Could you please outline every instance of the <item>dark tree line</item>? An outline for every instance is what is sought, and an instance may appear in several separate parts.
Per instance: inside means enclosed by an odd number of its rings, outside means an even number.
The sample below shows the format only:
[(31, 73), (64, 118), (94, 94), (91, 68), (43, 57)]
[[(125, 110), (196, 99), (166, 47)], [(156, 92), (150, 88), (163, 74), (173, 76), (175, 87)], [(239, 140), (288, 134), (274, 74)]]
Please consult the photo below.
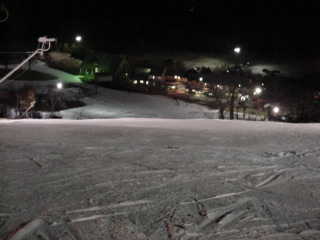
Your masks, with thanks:
[(287, 115), (289, 121), (298, 122), (320, 122), (320, 83), (318, 74), (312, 74), (297, 78), (290, 78), (278, 77), (272, 76), (267, 80), (269, 88), (268, 94), (268, 98), (281, 103), (282, 106), (286, 109)]

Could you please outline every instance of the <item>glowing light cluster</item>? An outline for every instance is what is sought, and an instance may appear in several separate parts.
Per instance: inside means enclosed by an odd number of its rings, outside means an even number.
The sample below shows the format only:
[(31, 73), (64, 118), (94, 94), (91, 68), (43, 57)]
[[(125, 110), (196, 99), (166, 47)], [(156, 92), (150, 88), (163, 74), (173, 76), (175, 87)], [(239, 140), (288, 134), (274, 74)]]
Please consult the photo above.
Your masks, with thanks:
[(240, 101), (243, 102), (244, 102), (249, 99), (249, 95), (243, 95), (241, 96), (240, 97)]
[(256, 87), (253, 93), (255, 96), (260, 95), (262, 92), (262, 88), (260, 87)]

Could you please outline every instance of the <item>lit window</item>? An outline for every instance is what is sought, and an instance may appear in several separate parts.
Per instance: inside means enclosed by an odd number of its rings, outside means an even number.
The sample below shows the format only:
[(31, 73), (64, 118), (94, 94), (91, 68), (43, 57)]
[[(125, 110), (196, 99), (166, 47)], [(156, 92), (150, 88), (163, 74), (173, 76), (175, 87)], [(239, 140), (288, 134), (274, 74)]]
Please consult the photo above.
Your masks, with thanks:
[(140, 84), (143, 84), (145, 82), (142, 80), (140, 80)]
[(135, 80), (134, 79), (133, 84), (137, 84), (138, 82), (139, 81)]

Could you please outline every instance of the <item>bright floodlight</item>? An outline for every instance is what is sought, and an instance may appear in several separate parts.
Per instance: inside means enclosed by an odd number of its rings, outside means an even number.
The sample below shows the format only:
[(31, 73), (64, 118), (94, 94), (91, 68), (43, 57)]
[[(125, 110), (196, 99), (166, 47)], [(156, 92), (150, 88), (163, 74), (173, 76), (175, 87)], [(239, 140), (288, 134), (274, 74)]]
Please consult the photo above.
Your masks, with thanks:
[(82, 36), (78, 35), (75, 37), (76, 42), (81, 42), (82, 40)]
[(63, 85), (60, 81), (59, 84), (58, 82), (56, 86), (57, 88), (58, 89), (62, 89), (63, 87)]
[(202, 82), (203, 81), (203, 77), (199, 77), (199, 81)]
[(260, 87), (256, 87), (253, 94), (256, 95), (260, 95), (262, 92), (262, 88)]
[(241, 48), (240, 47), (236, 47), (235, 46), (234, 51), (236, 54), (240, 54), (241, 50)]
[(277, 114), (280, 112), (280, 108), (277, 106), (276, 105), (273, 109), (273, 111), (276, 115)]

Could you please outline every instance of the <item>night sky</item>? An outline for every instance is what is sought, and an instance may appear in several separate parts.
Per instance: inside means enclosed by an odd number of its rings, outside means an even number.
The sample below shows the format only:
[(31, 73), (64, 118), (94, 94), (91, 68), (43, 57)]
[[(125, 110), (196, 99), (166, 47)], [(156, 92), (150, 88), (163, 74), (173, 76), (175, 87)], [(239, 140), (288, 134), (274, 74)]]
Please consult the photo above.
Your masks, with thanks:
[(59, 38), (60, 42), (72, 40), (76, 34), (82, 34), (87, 45), (95, 49), (109, 52), (152, 51), (187, 51), (216, 53), (222, 53), (238, 44), (255, 53), (268, 56), (308, 57), (320, 54), (319, 19), (320, 2), (314, 1), (271, 1), (258, 0), (254, 1), (230, 1), (226, 0), (214, 1), (189, 0), (179, 1), (137, 1), (104, 1), (93, 0), (89, 1), (71, 0), (66, 1), (12, 0), (0, 0), (10, 10), (10, 18), (4, 23), (0, 23), (1, 35), (1, 50), (7, 50), (20, 49), (34, 46), (36, 40), (39, 36), (46, 35)]

